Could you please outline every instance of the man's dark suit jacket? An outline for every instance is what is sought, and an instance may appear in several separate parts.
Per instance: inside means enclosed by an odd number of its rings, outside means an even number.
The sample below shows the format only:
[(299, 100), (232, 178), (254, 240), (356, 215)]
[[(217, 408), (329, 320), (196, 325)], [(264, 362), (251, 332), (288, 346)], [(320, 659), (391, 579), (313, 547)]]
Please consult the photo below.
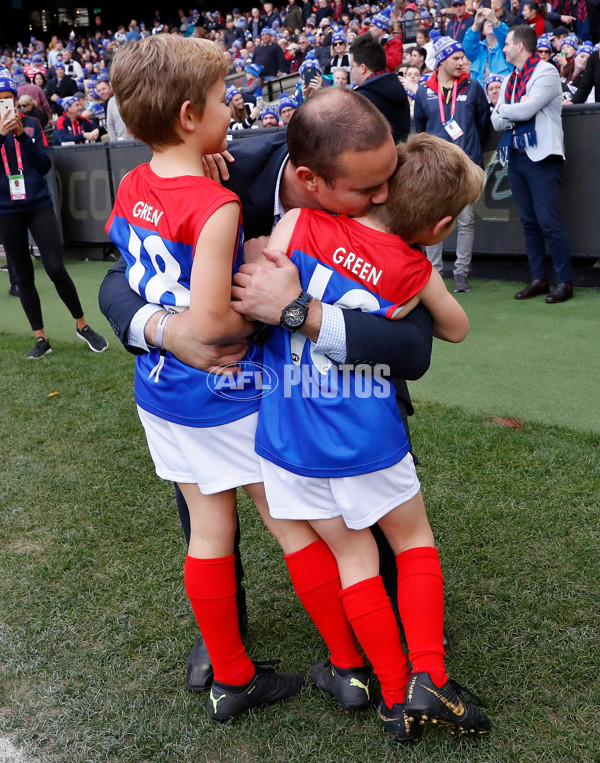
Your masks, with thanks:
[[(406, 424), (406, 414), (412, 415), (413, 409), (405, 379), (413, 380), (421, 377), (429, 367), (432, 343), (432, 321), (429, 312), (423, 306), (417, 306), (405, 319), (394, 321), (353, 310), (343, 310), (347, 337), (347, 363), (353, 365), (362, 364), (375, 365), (379, 363), (388, 365), (396, 387), (398, 402)], [(244, 235), (245, 239), (268, 235), (272, 232), (274, 213), (274, 195), (278, 175), (287, 153), (286, 134), (282, 131), (231, 141), (229, 148), (236, 161), (229, 166), (230, 179), (224, 184), (239, 196), (242, 204)], [(133, 316), (146, 302), (130, 288), (124, 276), (125, 263), (122, 257), (117, 264), (109, 270), (100, 288), (99, 299), (100, 309), (109, 321), (116, 335), (128, 351), (139, 355), (142, 351), (126, 344), (126, 333)]]

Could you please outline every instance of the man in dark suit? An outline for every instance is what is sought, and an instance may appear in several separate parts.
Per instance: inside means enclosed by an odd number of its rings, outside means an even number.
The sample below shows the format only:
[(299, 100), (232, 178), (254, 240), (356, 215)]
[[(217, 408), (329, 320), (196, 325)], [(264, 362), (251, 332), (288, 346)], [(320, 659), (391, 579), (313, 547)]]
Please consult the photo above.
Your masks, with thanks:
[[(359, 215), (373, 203), (382, 203), (387, 196), (387, 181), (395, 169), (396, 152), (389, 126), (372, 104), (351, 91), (328, 88), (307, 101), (332, 125), (332, 145), (316, 149), (306, 134), (299, 137), (307, 146), (295, 165), (288, 159), (287, 137), (294, 138), (293, 118), (287, 133), (263, 135), (232, 142), (231, 151), (236, 161), (228, 167), (229, 177), (225, 185), (236, 192), (241, 199), (246, 241), (257, 240), (259, 250), (284, 211), (297, 207), (323, 208), (331, 212)], [(405, 379), (418, 379), (429, 367), (432, 339), (432, 320), (427, 310), (420, 305), (401, 321), (392, 321), (357, 311), (328, 306), (324, 311), (319, 300), (313, 299), (309, 307), (309, 319), (301, 330), (313, 342), (328, 341), (329, 357), (346, 364), (387, 364), (396, 387), (398, 402), (404, 421), (413, 411)], [(100, 308), (127, 349), (135, 354), (147, 351), (149, 343), (155, 345), (157, 324), (164, 311), (159, 307), (149, 305), (130, 288), (124, 274), (125, 264), (122, 259), (107, 274), (99, 291)], [(187, 311), (169, 318), (160, 344), (187, 364), (206, 370), (239, 360), (245, 353), (244, 343), (222, 347), (201, 345), (187, 327)], [(291, 268), (259, 268), (246, 277), (246, 299), (250, 307), (253, 301), (266, 311), (261, 317), (264, 322), (277, 324), (283, 308), (302, 291), (297, 270), (290, 262)], [(187, 686), (196, 691), (208, 688), (212, 679), (210, 662), (201, 637), (189, 656)], [(386, 543), (382, 555), (382, 573), (390, 591), (395, 585), (395, 559)], [(189, 518), (183, 497), (178, 492), (178, 507), (184, 531), (189, 538)], [(329, 170), (320, 170), (324, 152), (335, 168), (335, 178), (329, 178)], [(242, 620), (246, 612), (241, 585), (238, 602)], [(351, 147), (336, 156), (332, 156), (344, 142)], [(340, 141), (341, 123), (347, 126)], [(352, 119), (357, 102), (359, 115)]]

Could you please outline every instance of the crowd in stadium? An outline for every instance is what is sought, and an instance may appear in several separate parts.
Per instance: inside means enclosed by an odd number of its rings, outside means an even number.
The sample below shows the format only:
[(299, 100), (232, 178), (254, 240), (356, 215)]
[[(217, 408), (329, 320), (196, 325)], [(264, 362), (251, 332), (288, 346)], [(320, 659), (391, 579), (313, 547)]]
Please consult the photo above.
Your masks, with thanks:
[[(54, 144), (66, 141), (117, 140), (128, 137), (114, 101), (111, 106), (110, 63), (118, 47), (150, 35), (166, 33), (212, 39), (223, 49), (233, 81), (227, 96), (231, 111), (231, 130), (287, 124), (296, 107), (319, 88), (327, 86), (350, 87), (359, 85), (351, 51), (353, 40), (367, 32), (382, 45), (386, 55), (385, 72), (397, 74), (413, 112), (416, 93), (435, 69), (434, 42), (441, 36), (449, 36), (464, 45), (463, 68), (484, 87), (493, 106), (503, 78), (513, 70), (502, 51), (508, 30), (515, 24), (528, 24), (536, 30), (540, 58), (553, 62), (560, 74), (565, 104), (600, 100), (600, 65), (595, 45), (600, 39), (600, 2), (560, 2), (545, 3), (496, 0), (484, 1), (434, 0), (356, 5), (321, 0), (297, 4), (292, 0), (280, 9), (268, 3), (243, 14), (237, 7), (229, 13), (179, 9), (176, 20), (156, 12), (154, 19), (139, 22), (134, 19), (115, 30), (100, 28), (89, 36), (74, 30), (63, 40), (54, 35), (48, 45), (32, 36), (28, 46), (21, 43), (1, 51), (0, 66), (7, 68), (19, 86), (19, 108), (38, 119), (49, 134), (55, 129)], [(298, 73), (297, 87), (277, 101), (265, 103), (263, 84), (276, 77)], [(69, 113), (68, 120), (80, 120), (81, 128), (73, 138), (60, 118)]]
[[(88, 326), (74, 285), (62, 263), (60, 238), (46, 179), (51, 164), (46, 147), (135, 139), (149, 145), (153, 157), (124, 176), (105, 230), (123, 257), (104, 278), (99, 305), (119, 338), (136, 356), (136, 400), (158, 476), (176, 484), (179, 513), (188, 543), (184, 584), (201, 633), (188, 662), (187, 688), (209, 691), (208, 716), (220, 722), (300, 692), (304, 676), (252, 662), (245, 651), (235, 488), (244, 487), (282, 550), (294, 588), (326, 644), (330, 658), (311, 667), (312, 682), (348, 710), (369, 707), (371, 671), (356, 643), (360, 644), (382, 688), (376, 705), (387, 732), (398, 742), (417, 741), (424, 721), (439, 722), (462, 734), (487, 734), (492, 726), (476, 698), (446, 674), (442, 569), (422, 500), (406, 422), (413, 409), (404, 379), (418, 378), (428, 367), (432, 336), (458, 343), (468, 334), (467, 314), (442, 283), (444, 239), (457, 227), (454, 292), (468, 292), (477, 200), (484, 186), (483, 144), (492, 127), (502, 136), (498, 150), (522, 223), (532, 280), (514, 296), (559, 304), (573, 297), (571, 252), (558, 205), (564, 155), (562, 107), (600, 99), (597, 4), (562, 0), (547, 5), (515, 0), (425, 0), (365, 5), (290, 0), (286, 8), (267, 3), (246, 13), (180, 11), (174, 23), (157, 12), (152, 20), (98, 31), (3, 49), (0, 59), (0, 149), (5, 170), (0, 179), (0, 235), (12, 281), (37, 341), (27, 357), (36, 360), (52, 351), (44, 326), (28, 245), (31, 232), (48, 275), (76, 323), (76, 334), (97, 354), (108, 342)], [(226, 346), (237, 346), (234, 364), (263, 360), (282, 377), (301, 368), (302, 385), (261, 397), (262, 387), (232, 386), (233, 407), (214, 368)], [(387, 367), (395, 386), (374, 384), (380, 395), (326, 386), (346, 366)], [(227, 132), (262, 128), (262, 138), (235, 145), (231, 175), (216, 183), (213, 164), (223, 172)], [(254, 342), (255, 322), (275, 327), (263, 347)], [(550, 250), (556, 286), (550, 291), (546, 247)], [(403, 365), (420, 355), (425, 359), (418, 373)], [(304, 394), (305, 371), (320, 394)], [(401, 619), (409, 655), (404, 654), (396, 619)], [(420, 337), (411, 352), (403, 352), (409, 335)], [(254, 261), (244, 246), (258, 240)]]

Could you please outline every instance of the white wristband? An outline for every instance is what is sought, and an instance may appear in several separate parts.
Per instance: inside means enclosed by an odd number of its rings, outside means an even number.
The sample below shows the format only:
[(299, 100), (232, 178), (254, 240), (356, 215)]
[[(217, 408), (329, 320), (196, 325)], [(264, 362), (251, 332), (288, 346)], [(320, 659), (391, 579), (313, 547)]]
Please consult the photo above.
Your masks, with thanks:
[(167, 311), (161, 317), (157, 325), (155, 334), (154, 345), (161, 350), (164, 349), (163, 344), (163, 339), (165, 327), (172, 314), (171, 312)]

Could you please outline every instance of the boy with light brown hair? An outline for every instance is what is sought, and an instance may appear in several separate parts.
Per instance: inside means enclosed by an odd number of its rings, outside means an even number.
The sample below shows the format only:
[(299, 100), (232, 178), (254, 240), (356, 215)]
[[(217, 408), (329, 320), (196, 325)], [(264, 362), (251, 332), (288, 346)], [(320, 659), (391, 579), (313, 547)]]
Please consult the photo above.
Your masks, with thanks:
[[(225, 99), (226, 62), (216, 44), (203, 40), (159, 34), (125, 46), (116, 53), (111, 67), (111, 80), (121, 113), (131, 135), (152, 147), (151, 161), (134, 169), (122, 180), (106, 230), (126, 260), (128, 284), (149, 302), (161, 305), (170, 312), (188, 310), (193, 328), (205, 343), (234, 342), (250, 335), (255, 327), (231, 309), (231, 280), (243, 257), (243, 243), (239, 198), (205, 175), (202, 156), (224, 151), (230, 115)], [(236, 526), (235, 489), (243, 485), (268, 525), (285, 529), (286, 523), (272, 523), (265, 503), (260, 466), (253, 447), (260, 392), (251, 384), (219, 397), (210, 386), (211, 375), (187, 366), (161, 349), (163, 329), (172, 312), (163, 313), (153, 351), (136, 359), (135, 398), (158, 476), (177, 483), (190, 509), (191, 535), (184, 571), (186, 590), (213, 663), (214, 681), (206, 707), (212, 720), (225, 721), (260, 704), (274, 702), (298, 693), (304, 682), (300, 673), (279, 673), (249, 659), (242, 641), (238, 621), (233, 545)], [(252, 368), (262, 357), (260, 349), (252, 344), (239, 366)], [(293, 527), (302, 545), (317, 539), (309, 527), (307, 539)], [(284, 550), (297, 551), (297, 545)]]
[[(388, 199), (359, 217), (334, 216), (317, 209), (295, 209), (285, 215), (272, 233), (266, 257), (280, 267), (285, 267), (283, 251), (299, 269), (303, 292), (283, 311), (279, 328), (273, 328), (265, 347), (264, 363), (285, 382), (262, 399), (256, 439), (270, 512), (273, 518), (308, 522), (333, 552), (341, 580), (340, 596), (349, 621), (382, 686), (377, 709), (390, 735), (399, 742), (416, 741), (421, 734), (417, 720), (443, 723), (463, 733), (488, 733), (491, 723), (468, 691), (446, 676), (443, 642), (443, 577), (406, 434), (399, 416), (391, 383), (377, 374), (337, 366), (296, 331), (301, 324), (301, 314), (312, 299), (398, 319), (403, 317), (421, 300), (432, 314), (434, 336), (458, 343), (468, 334), (468, 317), (416, 244), (434, 244), (447, 237), (463, 207), (476, 201), (483, 187), (483, 172), (461, 149), (435, 136), (420, 134), (396, 146), (398, 167), (390, 181)], [(377, 522), (395, 553), (398, 576), (398, 609), (406, 636), (410, 669), (396, 633), (393, 612), (379, 573), (379, 555), (370, 527)], [(312, 668), (313, 681), (328, 693), (336, 667), (331, 661)], [(242, 269), (232, 294), (243, 301), (243, 284), (253, 266)], [(289, 424), (281, 426), (281, 411)]]

